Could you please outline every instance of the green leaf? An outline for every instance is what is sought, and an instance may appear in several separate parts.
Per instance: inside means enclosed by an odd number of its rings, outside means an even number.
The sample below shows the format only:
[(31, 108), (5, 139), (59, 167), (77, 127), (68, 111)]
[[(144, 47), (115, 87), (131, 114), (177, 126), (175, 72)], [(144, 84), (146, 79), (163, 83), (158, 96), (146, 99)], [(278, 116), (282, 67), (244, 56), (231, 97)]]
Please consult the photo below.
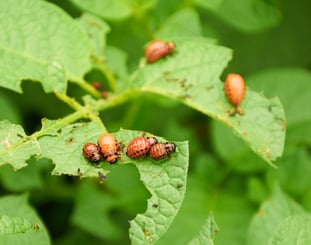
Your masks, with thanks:
[[(141, 180), (152, 196), (148, 201), (147, 209), (144, 214), (138, 214), (135, 219), (131, 221), (130, 238), (134, 244), (141, 242), (155, 242), (164, 234), (171, 224), (179, 209), (184, 198), (188, 165), (188, 144), (185, 142), (175, 142), (177, 147), (177, 152), (170, 157), (161, 161), (150, 160), (150, 158), (138, 160), (134, 160), (129, 158), (123, 153), (117, 164), (123, 164), (134, 163), (139, 172)], [(53, 174), (64, 174), (88, 176), (97, 176), (100, 171), (104, 176), (108, 173), (109, 163), (101, 163), (102, 167), (108, 166), (104, 169), (99, 169), (89, 164), (83, 156), (81, 150), (84, 144), (89, 141), (96, 142), (100, 134), (97, 124), (93, 123), (68, 125), (55, 135), (51, 134), (42, 137), (38, 140), (42, 150), (42, 156), (52, 159), (55, 165)], [(114, 133), (118, 142), (122, 142), (125, 146), (135, 137), (142, 134), (140, 132), (121, 130)], [(160, 142), (166, 142), (163, 138), (157, 137)]]
[(105, 51), (106, 53), (107, 64), (108, 68), (112, 71), (118, 81), (118, 87), (120, 87), (123, 85), (127, 85), (128, 81), (129, 74), (127, 64), (127, 54), (122, 50), (112, 46), (108, 46)]
[(31, 224), (27, 219), (24, 219), (20, 217), (10, 217), (5, 215), (1, 215), (0, 213), (0, 235), (14, 234), (23, 233), (27, 232), (27, 231), (31, 230), (34, 225), (35, 224)]
[(213, 209), (213, 213), (216, 220), (219, 228), (219, 232), (215, 239), (215, 244), (223, 244), (238, 245), (245, 244), (247, 231), (252, 215), (254, 211), (252, 206), (245, 197), (244, 193), (242, 194), (231, 191), (226, 191), (226, 190), (220, 193), (216, 192), (216, 196), (209, 201), (215, 203)]
[(38, 139), (42, 151), (41, 156), (51, 159), (55, 165), (52, 173), (56, 175), (65, 174), (86, 177), (98, 177), (99, 173), (105, 175), (110, 171), (97, 168), (85, 159), (82, 153), (83, 145), (88, 142), (92, 142), (97, 143), (98, 136), (102, 133), (96, 123), (78, 123), (66, 126), (57, 132), (51, 133), (50, 130), (58, 121), (47, 121), (43, 127), (42, 132), (46, 134)]
[(269, 245), (293, 245), (291, 244), (301, 245), (310, 244), (311, 242), (311, 236), (310, 232), (311, 228), (311, 216), (309, 215), (295, 215), (286, 219), (280, 224), (269, 242)]
[(208, 245), (213, 245), (214, 243), (213, 241), (215, 236), (218, 232), (219, 230), (217, 225), (212, 215), (209, 215), (199, 234), (191, 240), (188, 244), (191, 245), (203, 244)]
[(257, 156), (254, 152), (252, 152), (249, 148), (240, 138), (235, 135), (231, 133), (231, 129), (217, 121), (211, 121), (212, 135), (212, 143), (218, 155), (231, 167), (235, 170), (239, 172), (246, 173), (255, 172), (264, 169), (263, 160)]
[(223, 84), (219, 78), (222, 71), (231, 57), (231, 52), (229, 49), (216, 45), (208, 39), (198, 38), (180, 38), (172, 39), (176, 44), (176, 51), (152, 64), (145, 64), (132, 75), (131, 82), (132, 87), (143, 91), (161, 94), (173, 98), (177, 99), (187, 105), (207, 115), (224, 123), (228, 126), (233, 129), (234, 133), (245, 141), (250, 146), (252, 150), (272, 166), (274, 160), (282, 155), (285, 136), (284, 121), (284, 112), (281, 104), (278, 98), (268, 99), (247, 87), (246, 97), (242, 104), (245, 115), (233, 117), (229, 115), (228, 110), (232, 110), (232, 105), (229, 104), (223, 90)]
[(207, 187), (214, 181), (213, 179), (219, 170), (216, 167), (220, 164), (208, 155), (200, 155), (199, 160), (191, 163), (191, 170), (188, 176), (186, 194), (182, 205), (175, 219), (167, 232), (157, 243), (157, 245), (176, 244), (188, 244), (189, 241), (198, 235), (204, 226), (210, 213), (212, 203), (215, 204)]
[(285, 109), (286, 115), (286, 125), (288, 129), (295, 126), (299, 126), (304, 123), (311, 123), (311, 112), (307, 106), (301, 106), (304, 105), (311, 105), (311, 98), (309, 92), (311, 89), (311, 74), (308, 70), (297, 68), (284, 68), (282, 69), (272, 69), (256, 73), (251, 76), (247, 78), (247, 84), (252, 88), (257, 91), (263, 92), (266, 96), (278, 96), (280, 99)]
[(71, 0), (71, 2), (72, 2), (81, 9), (86, 10), (105, 19), (114, 20), (118, 20), (122, 19), (127, 18), (132, 14), (132, 11), (129, 5), (129, 1), (115, 0), (91, 0), (87, 1), (81, 0)]
[(215, 0), (211, 1), (198, 0), (194, 1), (200, 6), (208, 10), (212, 11), (219, 17), (231, 25), (240, 30), (246, 32), (257, 32), (266, 30), (270, 29), (278, 24), (281, 20), (281, 13), (278, 5), (278, 1), (252, 0), (238, 0), (234, 1), (228, 0)]
[(1, 30), (0, 43), (0, 70), (1, 74), (0, 85), (14, 91), (21, 92), (20, 82), (24, 79), (29, 79), (41, 82), (46, 92), (57, 91), (65, 93), (68, 79), (76, 80), (81, 79), (84, 74), (90, 67), (89, 58), (91, 46), (87, 36), (67, 14), (54, 5), (44, 1), (28, 0), (13, 0), (8, 2), (1, 1), (0, 6), (1, 11), (0, 16)]
[(164, 39), (169, 37), (184, 36), (201, 36), (201, 26), (198, 14), (194, 9), (182, 9), (176, 12), (165, 21), (164, 25), (163, 25), (156, 31), (155, 36), (159, 38)]
[(279, 180), (283, 188), (285, 188), (291, 193), (295, 195), (300, 195), (304, 196), (306, 192), (310, 189), (311, 183), (311, 160), (310, 153), (305, 147), (299, 146), (291, 148), (288, 146), (283, 157), (278, 162), (280, 166), (277, 172), (275, 173)]
[(253, 219), (250, 225), (248, 236), (248, 240), (247, 244), (254, 245), (269, 244), (269, 241), (274, 234), (277, 230), (279, 225), (287, 218), (296, 215), (305, 213), (301, 206), (296, 203), (290, 199), (281, 191), (280, 187), (277, 186), (271, 199), (263, 203), (260, 209), (257, 214)]
[[(187, 142), (175, 142), (177, 149), (175, 153), (167, 159), (160, 161), (156, 161), (148, 159), (136, 160), (136, 161), (125, 156), (123, 158), (124, 163), (129, 162), (135, 164), (140, 174), (141, 180), (152, 196), (148, 199), (147, 210), (142, 214), (138, 214), (135, 219), (130, 221), (130, 231), (129, 229), (130, 238), (133, 244), (145, 244), (154, 243), (167, 231), (176, 215), (183, 201), (185, 193), (188, 167), (188, 160), (189, 156), (188, 151), (188, 146)], [(122, 130), (114, 135), (127, 146), (130, 140), (142, 133)], [(164, 142), (165, 140), (159, 137), (157, 137), (160, 142)]]
[(141, 0), (91, 0), (87, 1), (79, 0), (71, 0), (72, 4), (73, 3), (82, 10), (90, 12), (98, 16), (108, 20), (121, 20), (129, 17), (134, 14), (139, 12), (143, 12), (152, 7), (157, 3), (157, 0), (151, 0), (147, 1)]
[(0, 243), (3, 244), (36, 244), (40, 245), (46, 244), (50, 244), (49, 237), (47, 232), (44, 226), (39, 217), (33, 209), (27, 202), (27, 195), (21, 195), (19, 196), (7, 196), (0, 198), (0, 211), (1, 215), (0, 220), (0, 232), (1, 230)]
[(110, 27), (106, 22), (99, 18), (93, 15), (86, 13), (84, 13), (78, 20), (78, 22), (81, 26), (87, 32), (89, 37), (92, 42), (93, 48), (92, 56), (92, 60), (96, 62), (105, 62), (105, 56), (104, 51), (106, 47), (106, 36), (109, 32), (110, 31)]
[[(97, 237), (112, 240), (120, 239), (121, 235), (129, 244), (129, 240), (124, 231), (121, 230), (120, 221), (115, 219), (115, 217), (110, 214), (122, 212), (122, 227), (127, 224), (127, 220), (130, 219), (140, 211), (146, 209), (146, 204), (145, 200), (150, 194), (148, 193), (139, 179), (139, 175), (137, 169), (131, 164), (119, 164), (114, 165), (109, 175), (102, 185), (95, 185), (96, 183), (84, 180), (82, 182), (79, 186), (78, 191), (75, 196), (75, 207), (72, 219), (73, 223), (80, 228)], [(94, 223), (97, 224), (94, 228)]]
[(18, 125), (12, 124), (7, 121), (0, 121), (0, 165), (8, 164), (12, 165), (15, 169), (19, 169), (27, 165), (26, 160), (32, 155), (36, 155), (40, 153), (40, 149), (37, 141), (33, 139), (26, 135), (22, 127)]

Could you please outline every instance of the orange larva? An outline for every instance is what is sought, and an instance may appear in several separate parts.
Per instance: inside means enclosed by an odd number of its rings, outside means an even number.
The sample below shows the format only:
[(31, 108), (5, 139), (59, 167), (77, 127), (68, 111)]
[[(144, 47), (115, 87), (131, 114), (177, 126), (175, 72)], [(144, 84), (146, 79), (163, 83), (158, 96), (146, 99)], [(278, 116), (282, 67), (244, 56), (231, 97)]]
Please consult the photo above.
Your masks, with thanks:
[(236, 113), (240, 113), (238, 114), (243, 115), (244, 113), (240, 106), (244, 98), (246, 89), (244, 81), (244, 79), (238, 74), (230, 73), (232, 74), (228, 74), (225, 81), (224, 86), (225, 93), (228, 100), (235, 108), (234, 112), (230, 114), (234, 115)]
[(119, 156), (118, 147), (119, 149), (118, 144), (114, 136), (114, 135), (107, 133), (103, 133), (98, 139), (98, 145), (101, 152), (105, 160), (111, 164), (116, 162)]
[(175, 48), (175, 44), (172, 42), (166, 42), (159, 40), (155, 40), (148, 44), (148, 45), (145, 50), (145, 57), (148, 63), (150, 63), (154, 62), (163, 57), (173, 52)]
[(175, 152), (176, 150), (176, 145), (172, 142), (167, 142), (165, 143), (157, 143), (152, 146), (151, 147), (149, 153), (150, 153), (150, 157), (155, 160), (159, 160), (164, 158), (168, 156), (170, 155), (168, 154)]
[(83, 146), (82, 150), (84, 157), (88, 159), (91, 162), (95, 163), (99, 162), (102, 158), (102, 157), (99, 150), (97, 145), (93, 143), (89, 142)]
[(150, 147), (156, 143), (157, 143), (157, 139), (153, 137), (148, 137), (146, 138), (142, 136), (140, 136), (135, 138), (128, 144), (128, 145), (126, 153), (128, 157), (133, 158), (138, 158), (146, 156), (149, 153)]

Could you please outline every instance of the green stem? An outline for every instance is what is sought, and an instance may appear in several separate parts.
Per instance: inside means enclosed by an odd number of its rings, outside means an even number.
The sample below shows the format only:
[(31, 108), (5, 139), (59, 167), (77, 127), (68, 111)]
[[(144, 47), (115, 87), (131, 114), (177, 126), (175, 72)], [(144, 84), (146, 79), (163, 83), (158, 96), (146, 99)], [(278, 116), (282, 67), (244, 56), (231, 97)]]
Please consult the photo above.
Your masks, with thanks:
[(70, 82), (71, 82), (78, 85), (79, 86), (94, 97), (97, 98), (101, 98), (101, 95), (99, 91), (97, 90), (90, 84), (84, 80), (82, 79), (73, 79), (75, 80), (70, 80)]
[(81, 108), (83, 108), (76, 100), (64, 94), (57, 92), (59, 91), (54, 91), (54, 93), (58, 99), (59, 98), (62, 101), (69, 105), (71, 107), (76, 111), (81, 110)]
[(74, 99), (64, 94), (54, 91), (55, 95), (61, 100), (67, 104), (71, 107), (76, 111), (80, 111), (83, 113), (84, 117), (88, 118), (92, 121), (96, 122), (102, 130), (102, 131), (107, 132), (107, 130), (106, 128), (99, 117), (98, 116), (98, 115), (93, 112), (92, 112), (91, 108), (85, 107), (84, 107), (80, 104)]

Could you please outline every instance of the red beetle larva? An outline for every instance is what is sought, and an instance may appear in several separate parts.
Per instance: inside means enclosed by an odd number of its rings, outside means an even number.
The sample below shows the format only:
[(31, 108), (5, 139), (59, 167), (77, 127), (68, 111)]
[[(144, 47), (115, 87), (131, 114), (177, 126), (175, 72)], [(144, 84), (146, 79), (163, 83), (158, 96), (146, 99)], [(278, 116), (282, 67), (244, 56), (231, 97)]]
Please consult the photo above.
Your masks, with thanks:
[(159, 160), (164, 158), (168, 156), (170, 155), (168, 154), (175, 152), (176, 150), (176, 145), (172, 142), (168, 142), (164, 143), (157, 143), (152, 146), (151, 145), (150, 152), (150, 157), (155, 160)]
[(98, 146), (96, 144), (89, 142), (83, 146), (82, 150), (84, 157), (88, 159), (90, 162), (97, 163), (102, 159), (102, 157), (99, 150)]
[(148, 137), (146, 138), (142, 136), (140, 136), (135, 138), (128, 144), (128, 145), (126, 153), (128, 157), (133, 158), (138, 158), (146, 156), (149, 153), (150, 147), (156, 143), (157, 143), (157, 139), (153, 137)]
[(175, 48), (175, 44), (172, 42), (166, 42), (159, 40), (155, 40), (148, 44), (148, 45), (145, 50), (145, 57), (147, 61), (147, 63), (151, 63), (156, 61), (161, 58), (173, 52)]
[(231, 73), (229, 74), (228, 74), (225, 81), (224, 86), (225, 93), (228, 100), (235, 108), (231, 115), (233, 115), (237, 113), (241, 115), (245, 114), (244, 113), (240, 106), (245, 96), (246, 87), (245, 86), (244, 79), (238, 74)]

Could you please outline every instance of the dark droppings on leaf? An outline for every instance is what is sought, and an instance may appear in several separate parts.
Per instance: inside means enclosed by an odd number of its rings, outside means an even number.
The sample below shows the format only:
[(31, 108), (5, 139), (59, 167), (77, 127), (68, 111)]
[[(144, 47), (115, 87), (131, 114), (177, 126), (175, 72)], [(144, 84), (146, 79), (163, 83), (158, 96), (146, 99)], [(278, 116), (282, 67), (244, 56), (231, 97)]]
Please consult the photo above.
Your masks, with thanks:
[(99, 170), (98, 175), (98, 177), (101, 184), (105, 179), (107, 177), (101, 172)]
[(215, 87), (212, 85), (205, 88), (207, 89), (205, 90), (209, 91)]
[(57, 132), (57, 134), (61, 134), (62, 130), (63, 129), (59, 129), (55, 132)]
[(17, 136), (23, 139), (25, 137), (19, 133), (17, 133)]
[(181, 87), (185, 89), (185, 91), (186, 91), (194, 85), (191, 84), (186, 82), (188, 81), (186, 79), (182, 79), (180, 82)]
[(65, 142), (68, 144), (72, 143), (76, 140), (72, 137), (68, 137), (70, 138), (67, 138)]
[(74, 133), (74, 131), (79, 127), (77, 126), (73, 126), (70, 132), (70, 133)]
[(183, 187), (183, 184), (182, 183), (178, 183), (176, 187), (178, 188), (176, 189), (179, 189)]
[(155, 203), (151, 206), (154, 208), (158, 208), (159, 205)]
[(168, 75), (170, 72), (171, 71), (165, 71), (162, 73), (164, 77)]
[(77, 171), (78, 176), (82, 177), (83, 175), (79, 167)]
[(184, 94), (186, 95), (182, 95), (179, 97), (182, 101), (183, 100), (191, 99), (191, 96), (188, 94)]

